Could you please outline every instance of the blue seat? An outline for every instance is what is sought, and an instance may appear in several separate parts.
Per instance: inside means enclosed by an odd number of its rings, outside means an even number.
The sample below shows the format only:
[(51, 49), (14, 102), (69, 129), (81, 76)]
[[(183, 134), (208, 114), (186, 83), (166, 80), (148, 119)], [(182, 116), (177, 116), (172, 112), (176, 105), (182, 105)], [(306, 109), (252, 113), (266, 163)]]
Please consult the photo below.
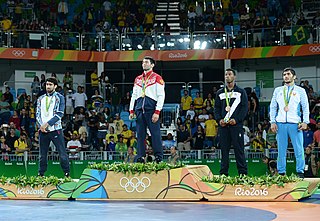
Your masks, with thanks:
[(129, 120), (129, 112), (125, 111), (122, 111), (120, 114), (120, 118), (125, 121), (128, 120)]
[(234, 25), (233, 28), (234, 35), (238, 35), (240, 31), (241, 28), (240, 25)]
[(197, 88), (193, 88), (192, 90), (191, 88), (191, 95), (192, 99), (196, 98), (196, 93), (199, 93), (201, 91)]
[(239, 13), (234, 13), (232, 14), (233, 18), (233, 25), (239, 25), (240, 21), (239, 23), (240, 20), (240, 16)]
[(131, 121), (130, 130), (136, 131), (136, 120), (132, 120), (134, 121)]
[(129, 120), (124, 120), (124, 124), (126, 124), (129, 130), (130, 128), (131, 130), (131, 121)]
[(181, 97), (185, 96), (184, 95), (184, 90), (186, 89), (181, 89), (180, 92)]
[(225, 25), (224, 28), (225, 32), (230, 35), (232, 34), (232, 29), (230, 25)]
[(172, 121), (172, 117), (170, 115), (166, 115), (165, 117), (164, 115), (163, 122), (164, 126), (168, 126), (169, 127), (171, 125)]
[(106, 102), (104, 105), (105, 108), (109, 108), (110, 111), (112, 106), (110, 105), (112, 104), (110, 104)]
[(270, 22), (271, 20), (271, 22), (273, 26), (276, 19), (275, 16), (269, 16)]
[(253, 89), (256, 94), (259, 99), (261, 95), (261, 91), (259, 86), (254, 87)]
[(10, 92), (13, 96), (13, 101), (17, 101), (16, 100), (17, 97), (15, 88), (10, 88)]
[(232, 16), (234, 20), (239, 20), (240, 18), (240, 17), (239, 13), (233, 13)]
[(17, 97), (24, 93), (26, 93), (26, 89), (22, 88), (18, 88), (17, 91)]

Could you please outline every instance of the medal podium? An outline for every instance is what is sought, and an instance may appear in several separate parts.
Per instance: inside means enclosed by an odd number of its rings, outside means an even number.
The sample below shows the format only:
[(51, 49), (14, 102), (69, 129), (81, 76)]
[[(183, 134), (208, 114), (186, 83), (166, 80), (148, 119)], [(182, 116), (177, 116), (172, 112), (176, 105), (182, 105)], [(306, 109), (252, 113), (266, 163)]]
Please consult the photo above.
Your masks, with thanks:
[(159, 200), (178, 201), (198, 201), (202, 200), (215, 201), (294, 201), (311, 196), (317, 189), (320, 183), (320, 179), (302, 179), (296, 182), (286, 183), (281, 186), (275, 184), (267, 186), (262, 186), (258, 184), (250, 185), (237, 185), (207, 182), (203, 181), (203, 177), (212, 178), (213, 176), (208, 166), (202, 165), (189, 166), (155, 172), (133, 174), (111, 171), (92, 169), (85, 169), (81, 175), (80, 179), (58, 185), (40, 186), (18, 186), (11, 184), (0, 183), (0, 198), (5, 199), (58, 199), (65, 200), (69, 199), (84, 200), (150, 200), (155, 201)]

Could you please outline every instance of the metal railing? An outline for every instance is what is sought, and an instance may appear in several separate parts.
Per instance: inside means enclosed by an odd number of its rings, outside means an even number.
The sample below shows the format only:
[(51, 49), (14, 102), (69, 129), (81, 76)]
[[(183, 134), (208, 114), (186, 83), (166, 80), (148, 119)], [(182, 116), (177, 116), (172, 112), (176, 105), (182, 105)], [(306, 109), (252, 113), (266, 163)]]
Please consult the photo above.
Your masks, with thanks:
[(229, 30), (221, 31), (213, 31), (177, 32), (164, 32), (152, 33), (130, 32), (121, 34), (117, 31), (92, 33), (88, 33), (42, 30), (21, 30), (17, 29), (0, 32), (0, 47), (34, 48), (78, 50), (95, 51), (136, 50), (177, 50), (200, 49), (213, 49), (242, 48), (266, 46), (289, 45), (320, 43), (320, 27), (309, 25), (300, 26), (293, 25), (279, 29), (275, 27), (261, 28), (245, 30), (241, 30), (239, 26), (230, 26)]
[[(105, 151), (81, 151), (74, 153), (68, 152), (70, 160), (112, 160), (121, 161), (125, 159), (127, 155), (127, 152)], [(194, 159), (192, 160), (211, 159), (221, 159), (221, 149), (204, 149), (200, 150), (180, 151), (178, 153), (181, 160)], [(33, 161), (39, 161), (39, 152), (32, 152), (30, 153), (26, 151), (23, 155), (20, 156), (15, 154), (0, 155), (0, 161), (18, 161), (22, 162)], [(278, 153), (276, 150), (271, 152), (267, 149), (263, 152), (255, 152), (251, 150), (245, 150), (245, 155), (247, 159), (260, 159), (266, 155), (273, 159), (277, 159)], [(57, 151), (53, 151), (48, 153), (48, 160), (59, 161), (59, 155)], [(289, 149), (288, 148), (287, 155), (287, 159), (295, 159), (294, 151)], [(167, 160), (170, 155), (170, 150), (164, 150), (164, 160)], [(229, 159), (235, 159), (235, 154), (233, 149), (230, 149)], [(319, 157), (320, 153), (320, 149), (318, 146), (314, 151), (315, 157)]]

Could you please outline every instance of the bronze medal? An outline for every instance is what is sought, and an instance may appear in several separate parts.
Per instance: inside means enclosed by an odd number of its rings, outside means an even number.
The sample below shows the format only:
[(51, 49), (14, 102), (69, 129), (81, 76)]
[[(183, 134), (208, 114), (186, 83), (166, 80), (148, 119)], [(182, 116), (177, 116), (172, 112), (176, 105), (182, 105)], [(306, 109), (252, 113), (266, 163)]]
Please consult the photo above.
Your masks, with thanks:
[(229, 107), (231, 106), (226, 106), (225, 110), (228, 112), (229, 112), (231, 108)]
[(288, 112), (289, 111), (289, 107), (287, 106), (285, 106), (284, 109), (285, 112)]

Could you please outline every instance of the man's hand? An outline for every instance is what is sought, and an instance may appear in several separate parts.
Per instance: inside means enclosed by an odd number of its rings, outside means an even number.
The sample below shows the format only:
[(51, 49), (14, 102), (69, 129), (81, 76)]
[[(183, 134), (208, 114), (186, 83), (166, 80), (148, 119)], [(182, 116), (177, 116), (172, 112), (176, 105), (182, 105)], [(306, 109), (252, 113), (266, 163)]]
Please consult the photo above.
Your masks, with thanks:
[(278, 129), (278, 128), (276, 124), (277, 123), (273, 123), (272, 122), (271, 127), (272, 132), (276, 133)]
[(229, 120), (228, 123), (228, 124), (232, 125), (236, 125), (236, 123), (235, 118), (234, 120), (233, 118)]
[(301, 130), (306, 130), (307, 128), (307, 124), (305, 123), (301, 123), (298, 125), (298, 129)]
[(159, 114), (154, 113), (152, 116), (152, 122), (155, 123), (159, 120)]
[(223, 127), (224, 127), (228, 124), (223, 120), (225, 119), (221, 119), (219, 122), (219, 124)]
[(133, 113), (129, 115), (129, 120), (135, 120), (136, 119), (136, 115)]
[(50, 124), (46, 123), (40, 126), (40, 128), (41, 132), (46, 133), (47, 133), (46, 129), (49, 125)]

